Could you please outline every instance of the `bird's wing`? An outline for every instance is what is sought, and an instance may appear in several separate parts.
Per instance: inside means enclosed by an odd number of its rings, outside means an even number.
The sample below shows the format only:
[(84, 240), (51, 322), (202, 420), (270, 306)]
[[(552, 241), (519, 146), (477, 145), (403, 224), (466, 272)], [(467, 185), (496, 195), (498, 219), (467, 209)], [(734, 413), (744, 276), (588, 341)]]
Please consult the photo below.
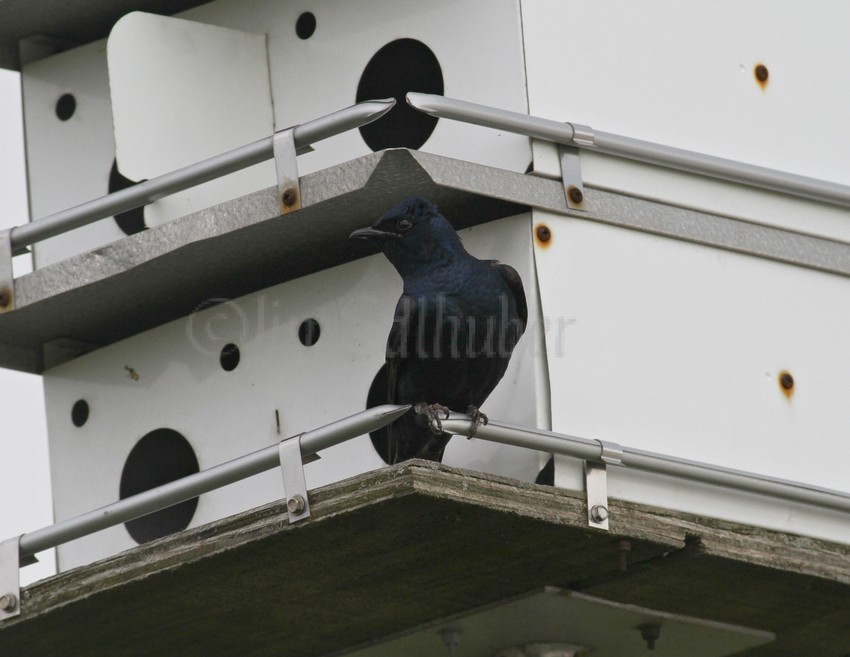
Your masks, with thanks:
[(386, 354), (388, 381), (388, 403), (397, 403), (397, 389), (400, 365), (407, 356), (413, 339), (413, 328), (416, 322), (415, 305), (413, 298), (405, 294), (400, 297), (395, 310), (393, 322), (387, 341)]
[(518, 338), (524, 332), (528, 319), (528, 311), (526, 298), (521, 278), (516, 270), (512, 266), (493, 260), (491, 264), (496, 267), (507, 285), (515, 300), (517, 315), (520, 322)]
[[(387, 381), (387, 400), (389, 404), (399, 403), (398, 387), (405, 361), (403, 357), (407, 355), (412, 337), (411, 327), (415, 326), (415, 304), (413, 298), (408, 295), (401, 295), (396, 307), (392, 326), (388, 337), (386, 349)], [(392, 464), (397, 462), (400, 446), (398, 441), (402, 440), (400, 422), (397, 421), (387, 426), (388, 463)]]

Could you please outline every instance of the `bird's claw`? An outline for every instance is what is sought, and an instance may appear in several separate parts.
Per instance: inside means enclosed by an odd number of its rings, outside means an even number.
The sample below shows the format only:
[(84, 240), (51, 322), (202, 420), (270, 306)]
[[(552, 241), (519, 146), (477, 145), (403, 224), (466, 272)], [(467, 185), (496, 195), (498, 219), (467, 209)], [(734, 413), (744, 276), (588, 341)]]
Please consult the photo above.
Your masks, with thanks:
[(414, 411), (418, 414), (424, 415), (427, 419), (430, 430), (435, 434), (442, 434), (442, 424), (439, 415), (444, 412), (446, 420), (450, 415), (450, 409), (438, 403), (428, 404), (425, 401), (415, 404)]
[(487, 415), (480, 411), (477, 407), (470, 405), (467, 409), (467, 414), (471, 417), (472, 421), (469, 433), (468, 433), (467, 438), (469, 439), (473, 438), (478, 429), (482, 425), (487, 425), (489, 421)]

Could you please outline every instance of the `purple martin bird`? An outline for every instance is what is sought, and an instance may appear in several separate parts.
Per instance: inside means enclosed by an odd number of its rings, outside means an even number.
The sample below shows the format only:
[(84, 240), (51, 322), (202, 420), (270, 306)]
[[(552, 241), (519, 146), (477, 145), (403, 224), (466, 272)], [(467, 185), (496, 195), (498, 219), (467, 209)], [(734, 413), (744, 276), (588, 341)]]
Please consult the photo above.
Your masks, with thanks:
[(472, 433), (488, 419), (479, 409), (505, 373), (513, 350), (525, 329), (527, 321), (527, 304), (521, 278), (512, 267), (492, 260), (480, 260), (467, 252), (454, 228), (432, 203), (418, 196), (412, 196), (388, 212), (370, 227), (354, 231), (350, 237), (369, 240), (380, 249), (402, 277), (403, 292), (397, 304), (386, 350), (388, 403), (413, 405), (412, 409), (387, 428), (387, 462), (393, 464), (412, 458), (440, 461), (451, 434), (441, 432), (440, 415), (447, 417), (449, 409), (467, 412), (474, 419)]

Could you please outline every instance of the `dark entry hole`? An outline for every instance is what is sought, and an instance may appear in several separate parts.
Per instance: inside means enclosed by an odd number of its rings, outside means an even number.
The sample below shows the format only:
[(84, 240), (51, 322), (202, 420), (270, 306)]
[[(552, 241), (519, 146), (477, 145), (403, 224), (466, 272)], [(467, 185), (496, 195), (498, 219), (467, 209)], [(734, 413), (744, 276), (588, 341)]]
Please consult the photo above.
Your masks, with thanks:
[[(388, 403), (388, 384), (387, 367), (385, 363), (379, 370), (375, 376), (368, 392), (366, 404), (366, 408), (370, 408)], [(389, 464), (389, 448), (387, 430), (386, 426), (371, 432), (370, 433), (370, 438), (374, 448), (378, 454), (385, 463)]]
[(222, 368), (226, 371), (232, 371), (237, 367), (240, 361), (240, 351), (237, 345), (233, 343), (227, 343), (222, 349), (220, 353), (220, 363)]
[[(178, 432), (166, 427), (151, 431), (139, 440), (128, 455), (122, 472), (120, 484), (120, 499), (124, 499), (198, 472), (199, 466), (195, 453), (188, 441)], [(194, 498), (170, 507), (125, 523), (128, 532), (137, 543), (142, 544), (186, 529), (193, 518), (199, 498)]]
[(396, 99), (397, 105), (380, 120), (358, 128), (364, 140), (373, 151), (396, 147), (418, 149), (429, 139), (439, 119), (415, 110), (406, 103), (405, 96), (410, 91), (442, 95), (444, 91), (444, 83), (440, 65), (434, 53), (422, 42), (406, 38), (388, 43), (379, 50), (367, 64), (359, 81), (356, 98), (357, 102), (392, 97)]
[[(115, 215), (114, 219), (121, 230), (127, 235), (135, 234), (147, 229), (147, 227), (144, 222), (144, 211), (143, 207), (139, 207)], [(108, 190), (110, 194), (130, 187), (138, 183), (126, 177), (119, 172), (116, 160), (113, 160), (109, 178)]]
[(316, 20), (315, 15), (310, 12), (303, 12), (298, 18), (296, 22), (296, 33), (298, 37), (304, 40), (309, 38), (314, 34), (316, 27)]
[(72, 423), (77, 427), (82, 427), (87, 422), (89, 415), (89, 405), (85, 400), (81, 399), (74, 403), (71, 414)]
[(66, 93), (59, 97), (56, 104), (55, 109), (56, 116), (62, 121), (66, 121), (74, 115), (76, 108), (76, 99), (72, 94)]
[(305, 346), (313, 346), (319, 339), (321, 331), (319, 323), (315, 319), (311, 318), (306, 320), (305, 320), (300, 324), (298, 332), (300, 342)]
[(537, 476), (534, 483), (543, 485), (554, 486), (554, 457), (550, 457), (548, 461), (540, 471)]

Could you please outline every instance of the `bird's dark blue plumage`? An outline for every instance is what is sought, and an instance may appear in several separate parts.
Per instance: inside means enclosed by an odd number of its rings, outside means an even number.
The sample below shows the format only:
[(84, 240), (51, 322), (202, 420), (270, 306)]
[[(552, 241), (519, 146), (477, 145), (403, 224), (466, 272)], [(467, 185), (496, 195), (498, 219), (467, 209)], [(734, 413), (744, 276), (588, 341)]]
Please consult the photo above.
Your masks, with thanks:
[[(420, 411), (435, 404), (474, 414), (504, 375), (513, 350), (524, 330), (527, 320), (527, 305), (521, 279), (512, 267), (494, 261), (480, 260), (466, 252), (454, 228), (438, 211), (436, 205), (414, 195), (388, 212), (371, 227), (356, 231), (350, 236), (372, 241), (380, 248), (402, 277), (404, 290), (397, 304), (386, 352), (389, 403), (420, 405)], [(412, 410), (388, 427), (388, 462), (396, 463), (414, 457), (440, 461), (450, 434), (431, 432), (427, 417)]]

